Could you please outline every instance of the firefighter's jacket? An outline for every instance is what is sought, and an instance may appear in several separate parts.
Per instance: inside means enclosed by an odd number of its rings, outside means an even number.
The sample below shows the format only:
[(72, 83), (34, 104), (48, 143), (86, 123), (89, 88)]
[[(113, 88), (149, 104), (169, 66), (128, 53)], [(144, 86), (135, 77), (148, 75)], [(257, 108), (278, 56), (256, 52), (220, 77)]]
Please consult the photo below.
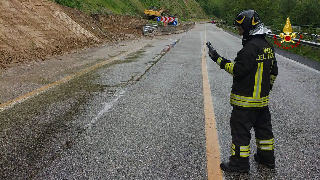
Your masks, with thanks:
[(231, 105), (242, 108), (253, 108), (251, 109), (267, 108), (269, 99), (269, 93), (278, 74), (277, 62), (275, 58), (275, 54), (273, 46), (266, 41), (265, 36), (255, 36), (238, 52), (233, 64), (231, 61), (219, 56), (217, 60), (217, 64), (223, 69), (232, 75), (233, 75), (233, 82), (230, 100)]

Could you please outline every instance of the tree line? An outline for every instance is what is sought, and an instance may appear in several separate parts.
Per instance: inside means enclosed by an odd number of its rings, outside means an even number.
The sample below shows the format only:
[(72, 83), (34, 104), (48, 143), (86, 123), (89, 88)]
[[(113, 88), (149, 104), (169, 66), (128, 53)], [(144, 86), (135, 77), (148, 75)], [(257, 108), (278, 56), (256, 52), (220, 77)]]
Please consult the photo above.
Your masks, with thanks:
[(292, 25), (300, 26), (304, 26), (306, 25), (314, 27), (320, 27), (320, 1), (318, 0), (258, 0), (240, 0), (236, 1), (232, 0), (196, 0), (203, 8), (205, 12), (209, 15), (213, 15), (226, 21), (230, 25), (231, 25), (237, 14), (243, 10), (248, 9), (252, 9), (256, 10), (259, 14), (263, 22), (267, 25), (278, 29), (285, 24), (287, 17), (289, 17)]

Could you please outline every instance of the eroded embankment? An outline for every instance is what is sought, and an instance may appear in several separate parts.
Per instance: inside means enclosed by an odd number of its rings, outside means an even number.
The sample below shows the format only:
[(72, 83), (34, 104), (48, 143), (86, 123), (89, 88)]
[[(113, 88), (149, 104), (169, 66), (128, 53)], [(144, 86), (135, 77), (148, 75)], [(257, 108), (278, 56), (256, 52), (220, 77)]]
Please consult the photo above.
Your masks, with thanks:
[(88, 46), (105, 41), (118, 41), (128, 39), (132, 39), (142, 35), (141, 29), (143, 24), (145, 24), (145, 20), (139, 18), (113, 15), (95, 15), (89, 16), (77, 10), (60, 6), (52, 2), (44, 0), (2, 0), (0, 3), (0, 69), (8, 67), (15, 63), (21, 63), (36, 60), (44, 60), (46, 57), (59, 54)]

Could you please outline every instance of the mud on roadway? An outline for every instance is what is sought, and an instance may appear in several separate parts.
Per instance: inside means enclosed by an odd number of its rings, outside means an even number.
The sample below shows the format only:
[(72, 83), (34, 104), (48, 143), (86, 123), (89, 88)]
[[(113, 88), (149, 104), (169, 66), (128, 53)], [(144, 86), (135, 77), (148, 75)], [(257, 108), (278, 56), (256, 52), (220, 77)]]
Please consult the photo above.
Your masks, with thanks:
[(59, 55), (76, 50), (82, 49), (94, 45), (109, 42), (117, 42), (130, 39), (136, 39), (142, 37), (142, 26), (146, 24), (147, 20), (141, 18), (117, 15), (105, 15), (95, 14), (90, 16), (81, 12), (78, 10), (61, 6), (53, 2), (45, 0), (2, 0), (0, 3), (0, 72), (8, 68), (32, 61), (41, 61), (54, 55)]
[(192, 28), (195, 24), (188, 24), (180, 25), (175, 28), (166, 27), (160, 30), (157, 36), (151, 36), (145, 37), (142, 31), (144, 25), (148, 23), (147, 20), (137, 17), (117, 15), (105, 15), (97, 14), (87, 15), (76, 9), (68, 8), (46, 0), (4, 0), (0, 2), (0, 110), (6, 103), (32, 91), (74, 74), (79, 71), (118, 55), (142, 43), (150, 41), (156, 41), (162, 38), (164, 34), (177, 33), (184, 32)]

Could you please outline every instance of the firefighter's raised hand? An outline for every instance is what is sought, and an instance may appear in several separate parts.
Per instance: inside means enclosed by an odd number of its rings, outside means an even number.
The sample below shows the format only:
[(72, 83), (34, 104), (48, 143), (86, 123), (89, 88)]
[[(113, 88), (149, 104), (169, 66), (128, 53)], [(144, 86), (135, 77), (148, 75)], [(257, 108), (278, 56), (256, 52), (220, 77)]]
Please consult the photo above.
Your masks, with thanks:
[(220, 56), (217, 52), (212, 46), (210, 42), (207, 42), (206, 44), (209, 50), (208, 55), (209, 53), (209, 55), (214, 62), (217, 62), (217, 60)]
[(214, 62), (217, 62), (217, 60), (220, 56), (217, 52), (216, 50), (211, 50), (210, 52), (210, 49), (208, 53), (210, 57)]

